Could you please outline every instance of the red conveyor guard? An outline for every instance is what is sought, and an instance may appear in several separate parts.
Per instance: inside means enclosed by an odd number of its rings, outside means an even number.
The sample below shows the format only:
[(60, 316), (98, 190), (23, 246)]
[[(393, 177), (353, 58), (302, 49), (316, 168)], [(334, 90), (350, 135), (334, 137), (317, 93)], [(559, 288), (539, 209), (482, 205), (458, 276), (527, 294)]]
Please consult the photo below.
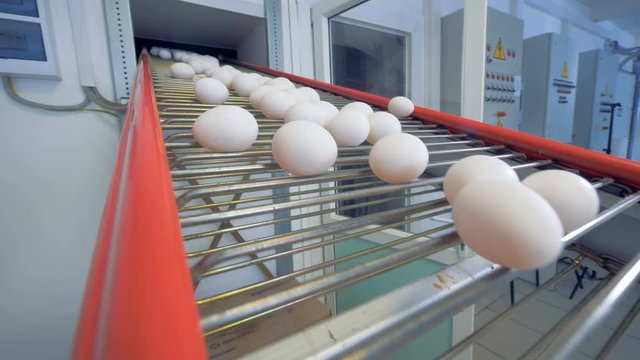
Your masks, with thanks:
[(113, 177), (105, 206), (74, 345), (73, 359), (206, 359), (206, 351), (200, 326), (189, 269), (184, 251), (178, 216), (159, 119), (147, 52), (140, 57), (132, 99), (126, 117)]

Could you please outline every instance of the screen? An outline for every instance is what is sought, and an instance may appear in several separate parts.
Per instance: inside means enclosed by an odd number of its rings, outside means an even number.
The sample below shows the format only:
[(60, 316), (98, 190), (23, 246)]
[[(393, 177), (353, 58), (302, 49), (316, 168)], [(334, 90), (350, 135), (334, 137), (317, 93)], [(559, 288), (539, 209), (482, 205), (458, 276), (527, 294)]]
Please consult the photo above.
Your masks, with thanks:
[(0, 13), (4, 13), (24, 16), (35, 17), (39, 16), (37, 4), (37, 0), (0, 0)]
[(44, 45), (41, 24), (32, 22), (4, 19), (0, 19), (0, 58), (40, 61), (47, 61)]

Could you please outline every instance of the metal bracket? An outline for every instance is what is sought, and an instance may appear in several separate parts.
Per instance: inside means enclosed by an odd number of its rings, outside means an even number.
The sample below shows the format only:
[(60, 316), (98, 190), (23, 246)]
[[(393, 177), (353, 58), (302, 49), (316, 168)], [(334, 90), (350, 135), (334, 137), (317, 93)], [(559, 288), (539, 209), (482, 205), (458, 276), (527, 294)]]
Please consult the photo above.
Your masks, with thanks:
[(133, 79), (135, 75), (136, 63), (134, 39), (130, 11), (129, 0), (106, 0), (104, 3), (111, 61), (116, 99), (118, 103), (128, 103), (131, 93)]

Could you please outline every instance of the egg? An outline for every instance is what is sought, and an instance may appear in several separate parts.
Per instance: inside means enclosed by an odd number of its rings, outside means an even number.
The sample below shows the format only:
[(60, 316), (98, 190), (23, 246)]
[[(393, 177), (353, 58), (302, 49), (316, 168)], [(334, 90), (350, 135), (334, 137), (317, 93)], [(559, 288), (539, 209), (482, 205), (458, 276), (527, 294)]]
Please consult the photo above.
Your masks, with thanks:
[(579, 175), (567, 171), (557, 170), (545, 170), (530, 175), (522, 181), (522, 184), (536, 192), (546, 200), (557, 213), (563, 225), (565, 232), (570, 232), (578, 228), (592, 220), (597, 216), (600, 204), (597, 192), (590, 183)]
[(203, 73), (205, 68), (203, 63), (201, 61), (197, 60), (190, 60), (188, 64), (195, 70), (196, 74), (200, 74)]
[(258, 82), (256, 77), (249, 75), (251, 74), (245, 74), (241, 73), (234, 76), (231, 82), (231, 86), (234, 88), (236, 93), (240, 96), (246, 97), (250, 95), (250, 93), (260, 85)]
[[(370, 124), (370, 131), (366, 141), (371, 144), (375, 144), (379, 140), (388, 135), (402, 132), (402, 127), (400, 121), (393, 115), (387, 112), (379, 111), (367, 116)], [(340, 111), (345, 111), (344, 108)]]
[(223, 83), (216, 79), (210, 78), (203, 78), (196, 81), (194, 85), (194, 92), (196, 97), (200, 103), (209, 104), (217, 104), (215, 105), (223, 104), (227, 99), (229, 95), (229, 92), (227, 88)]
[(362, 144), (366, 139), (369, 133), (369, 122), (366, 116), (359, 112), (355, 111), (343, 111), (332, 117), (326, 126), (327, 130), (331, 133), (338, 146), (356, 146)]
[(460, 191), (453, 205), (452, 216), (457, 233), (467, 246), (486, 259), (510, 268), (521, 269), (534, 269), (543, 267), (554, 262), (560, 254), (563, 248), (562, 244), (563, 228), (560, 219), (549, 203), (534, 191), (519, 183), (506, 179), (482, 179), (469, 184)]
[(236, 70), (233, 66), (226, 64), (220, 67), (223, 69), (229, 71), (234, 71)]
[(160, 50), (158, 47), (154, 46), (152, 46), (149, 51), (149, 54), (153, 56), (158, 56), (158, 54)]
[(285, 116), (290, 107), (296, 104), (295, 99), (281, 89), (276, 91), (265, 93), (260, 102), (260, 108), (263, 113), (267, 118), (272, 119), (277, 119), (282, 120)]
[(339, 110), (332, 104), (328, 102), (324, 101), (318, 101), (320, 102), (316, 102), (316, 103), (324, 112), (327, 118), (331, 119), (332, 118), (339, 113)]
[(222, 68), (212, 68), (214, 69), (209, 69), (206, 74), (207, 76), (218, 80), (224, 84), (225, 86), (229, 87), (234, 76), (230, 72), (225, 70)]
[(412, 101), (406, 97), (402, 96), (396, 96), (389, 101), (388, 107), (388, 111), (397, 117), (401, 118), (403, 117), (407, 117), (413, 113), (415, 107)]
[(270, 85), (275, 87), (281, 90), (284, 90), (288, 89), (295, 88), (295, 86), (289, 79), (282, 77), (276, 77), (278, 78), (273, 78), (266, 81), (264, 85)]
[(363, 102), (351, 102), (340, 109), (340, 111), (347, 111), (351, 110), (361, 112), (363, 115), (368, 116), (372, 114), (374, 112), (370, 105), (367, 104)]
[(192, 79), (195, 75), (195, 71), (189, 64), (183, 63), (175, 63), (171, 65), (170, 69), (170, 73), (172, 77), (182, 79)]
[(450, 167), (446, 173), (444, 178), (443, 189), (446, 197), (450, 204), (453, 204), (459, 192), (467, 185), (475, 181), (487, 179), (500, 179), (515, 183), (519, 183), (519, 178), (515, 171), (506, 163), (503, 161), (487, 155), (474, 155), (463, 158)]
[(426, 146), (420, 139), (413, 135), (404, 133), (397, 133), (386, 136), (377, 142), (373, 146), (369, 155), (369, 165), (374, 174), (383, 181), (393, 184), (404, 183), (409, 182), (417, 178), (425, 171), (428, 164), (429, 154)]
[(172, 59), (172, 55), (169, 50), (165, 49), (160, 49), (158, 52), (158, 56), (162, 59), (167, 60)]
[(266, 93), (279, 90), (275, 88), (275, 87), (267, 85), (260, 85), (260, 86), (253, 90), (250, 95), (249, 98), (251, 106), (255, 109), (260, 109), (260, 102), (262, 98)]
[(275, 160), (282, 169), (294, 175), (301, 176), (317, 175), (326, 171), (336, 162), (338, 149), (333, 138), (326, 129), (316, 123), (302, 120), (290, 122), (285, 124), (276, 131), (272, 141), (272, 153)]
[(294, 121), (303, 120), (314, 122), (324, 127), (327, 119), (324, 112), (315, 104), (311, 102), (305, 101), (297, 103), (289, 108), (286, 113), (284, 119), (285, 123)]
[(256, 120), (251, 113), (241, 107), (228, 105), (221, 105), (206, 111), (197, 118), (192, 129), (193, 136), (198, 143), (204, 147), (217, 152), (232, 152), (241, 151), (249, 149), (258, 136), (258, 125)]
[(308, 101), (306, 95), (300, 92), (299, 92), (297, 88), (288, 88), (290, 89), (285, 89), (284, 91), (296, 100), (297, 104), (299, 102), (304, 102)]
[(301, 87), (297, 89), (299, 93), (303, 94), (307, 101), (317, 102), (320, 101), (320, 96), (317, 91), (309, 87)]

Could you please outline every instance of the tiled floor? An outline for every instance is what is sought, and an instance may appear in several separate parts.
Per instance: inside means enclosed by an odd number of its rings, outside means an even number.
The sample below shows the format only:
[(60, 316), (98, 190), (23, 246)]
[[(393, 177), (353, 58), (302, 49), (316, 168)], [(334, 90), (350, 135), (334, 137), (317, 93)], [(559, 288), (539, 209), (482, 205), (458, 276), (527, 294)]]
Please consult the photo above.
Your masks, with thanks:
[[(479, 338), (473, 347), (473, 357), (477, 360), (506, 360), (517, 359), (556, 324), (582, 299), (597, 285), (598, 280), (584, 280), (584, 289), (579, 290), (571, 301), (569, 297), (577, 278), (570, 273), (552, 289), (545, 290), (539, 295), (493, 329)], [(636, 283), (618, 307), (612, 311), (603, 324), (598, 327), (589, 337), (580, 351), (572, 355), (572, 360), (589, 360), (594, 358), (609, 337), (640, 295), (640, 284)], [(476, 303), (475, 327), (479, 328), (510, 307), (509, 285), (505, 283), (499, 290), (485, 296)], [(635, 359), (640, 358), (640, 317), (637, 317), (606, 359), (620, 360)], [(516, 302), (535, 289), (534, 285), (519, 279), (515, 283)], [(588, 264), (598, 271), (598, 276), (605, 276), (606, 272), (592, 264)]]

